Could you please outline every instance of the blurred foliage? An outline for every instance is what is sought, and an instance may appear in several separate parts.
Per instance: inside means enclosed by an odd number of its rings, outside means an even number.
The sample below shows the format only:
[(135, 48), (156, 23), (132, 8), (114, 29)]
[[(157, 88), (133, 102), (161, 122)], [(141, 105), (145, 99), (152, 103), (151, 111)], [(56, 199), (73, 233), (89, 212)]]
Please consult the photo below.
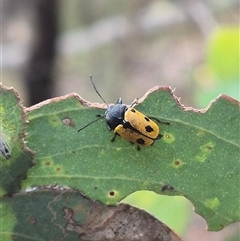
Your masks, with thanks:
[(239, 92), (240, 90), (239, 85), (240, 71), (239, 51), (240, 41), (239, 36), (240, 32), (238, 27), (223, 27), (214, 31), (208, 41), (208, 46), (206, 50), (206, 62), (195, 70), (195, 79), (200, 88), (195, 88), (197, 105), (203, 108), (215, 97), (221, 93), (226, 94), (234, 98), (239, 100)]
[(66, 1), (62, 0), (64, 1), (60, 1), (61, 7), (61, 14), (60, 12), (61, 20), (60, 18), (62, 31), (79, 28), (80, 25), (83, 28), (87, 27), (97, 21), (117, 16), (121, 14), (125, 14), (126, 12), (130, 12), (135, 11), (134, 9), (145, 6), (149, 5), (151, 1), (134, 1), (136, 2), (126, 0), (120, 1), (112, 1), (106, 0), (98, 1), (94, 0), (82, 1), (76, 0)]
[(218, 29), (213, 33), (209, 41), (207, 56), (207, 60), (210, 68), (213, 73), (218, 78), (220, 82), (224, 82), (224, 81), (228, 82), (235, 81), (239, 78), (239, 69), (240, 65), (239, 58), (239, 47), (240, 41), (239, 37), (240, 31), (238, 27), (234, 28), (235, 27), (225, 27), (227, 28)]

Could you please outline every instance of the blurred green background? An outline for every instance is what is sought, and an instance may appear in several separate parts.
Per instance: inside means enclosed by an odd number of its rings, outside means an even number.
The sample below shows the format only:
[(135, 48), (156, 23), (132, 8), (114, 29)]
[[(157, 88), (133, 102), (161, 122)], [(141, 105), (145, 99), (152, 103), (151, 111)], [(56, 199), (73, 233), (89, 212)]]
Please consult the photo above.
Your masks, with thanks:
[[(95, 84), (107, 103), (115, 103), (120, 95), (126, 104), (131, 104), (136, 97), (140, 98), (151, 88), (155, 86), (170, 86), (175, 89), (175, 95), (181, 98), (181, 104), (195, 108), (206, 108), (212, 100), (220, 94), (225, 94), (239, 100), (239, 52), (239, 2), (234, 0), (222, 1), (185, 0), (181, 1), (127, 0), (118, 1), (106, 0), (99, 1), (95, 0), (41, 0), (47, 4), (53, 2), (56, 12), (58, 29), (56, 41), (56, 53), (53, 64), (52, 73), (54, 84), (51, 90), (51, 97), (63, 95), (73, 92), (77, 93), (85, 99), (92, 102), (102, 102), (93, 90), (88, 77), (92, 73)], [(1, 52), (2, 57), (1, 70), (1, 80), (5, 86), (13, 86), (19, 93), (25, 106), (31, 105), (29, 98), (29, 90), (26, 86), (26, 74), (34, 47), (34, 43), (39, 39), (36, 14), (39, 1), (23, 0), (2, 0), (1, 5), (2, 16), (1, 33)], [(145, 209), (175, 230), (187, 241), (230, 241), (239, 240), (239, 223), (230, 225), (220, 232), (206, 232), (206, 224), (204, 220), (193, 212), (191, 203), (183, 197), (174, 197), (160, 196), (150, 192), (138, 192), (128, 197), (123, 201)], [(48, 33), (44, 34), (43, 38), (48, 38)], [(44, 18), (44, 12), (40, 17)]]

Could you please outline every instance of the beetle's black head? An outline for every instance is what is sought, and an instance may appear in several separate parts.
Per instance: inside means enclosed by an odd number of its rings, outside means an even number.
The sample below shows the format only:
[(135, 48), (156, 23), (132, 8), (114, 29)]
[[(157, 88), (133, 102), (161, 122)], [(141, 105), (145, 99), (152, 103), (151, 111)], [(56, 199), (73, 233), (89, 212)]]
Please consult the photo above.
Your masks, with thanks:
[(114, 130), (118, 125), (123, 123), (124, 121), (124, 117), (127, 107), (126, 105), (122, 104), (122, 100), (120, 97), (117, 101), (117, 103), (111, 106), (108, 106), (108, 105), (98, 91), (95, 85), (92, 80), (92, 76), (90, 74), (90, 80), (92, 84), (95, 91), (102, 100), (108, 107), (104, 115), (98, 114), (97, 116), (98, 118), (92, 121), (77, 131), (79, 132), (81, 131), (90, 125), (94, 123), (102, 118), (104, 118), (106, 122), (107, 126), (109, 130)]
[(104, 119), (106, 120), (107, 125), (109, 129), (110, 130), (114, 130), (118, 125), (123, 123), (124, 119), (124, 117), (127, 107), (126, 105), (122, 104), (122, 100), (123, 99), (119, 98), (116, 104), (113, 105), (108, 107), (104, 115)]

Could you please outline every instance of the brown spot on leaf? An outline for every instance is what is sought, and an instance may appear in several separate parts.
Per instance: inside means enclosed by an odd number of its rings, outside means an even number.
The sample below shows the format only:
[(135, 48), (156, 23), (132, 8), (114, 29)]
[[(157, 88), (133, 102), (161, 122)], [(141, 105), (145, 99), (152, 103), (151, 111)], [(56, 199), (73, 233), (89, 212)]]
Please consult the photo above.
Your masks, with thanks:
[(70, 208), (64, 208), (63, 210), (65, 215), (62, 217), (68, 220), (70, 220), (72, 217), (74, 213), (74, 210)]
[(116, 193), (112, 190), (113, 191), (109, 191), (109, 195), (112, 196), (116, 195), (114, 194)]
[(172, 166), (175, 168), (179, 168), (183, 166), (184, 164), (184, 162), (180, 159), (175, 159), (174, 161), (173, 159)]
[(29, 223), (32, 224), (32, 225), (36, 223), (36, 219), (34, 217), (30, 217), (32, 218), (29, 218)]
[(179, 160), (175, 160), (175, 164), (176, 166), (180, 165), (180, 161)]
[(209, 150), (212, 150), (213, 147), (211, 146), (207, 146), (205, 147)]
[(74, 127), (74, 123), (73, 122), (70, 118), (66, 117), (62, 119), (62, 123), (65, 125), (72, 127)]

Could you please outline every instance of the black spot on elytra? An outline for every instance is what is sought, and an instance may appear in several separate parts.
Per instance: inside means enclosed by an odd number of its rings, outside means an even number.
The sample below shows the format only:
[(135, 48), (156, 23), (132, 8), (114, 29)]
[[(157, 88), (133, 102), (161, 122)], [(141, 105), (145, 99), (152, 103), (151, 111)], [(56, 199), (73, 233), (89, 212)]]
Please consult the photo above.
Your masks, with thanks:
[(149, 122), (151, 120), (146, 116), (144, 117), (147, 122)]
[(152, 132), (153, 130), (153, 128), (149, 125), (145, 127), (146, 132)]
[(136, 110), (135, 109), (131, 109), (131, 112), (136, 113)]
[(145, 144), (145, 141), (141, 138), (140, 138), (136, 140), (137, 143), (143, 145)]

